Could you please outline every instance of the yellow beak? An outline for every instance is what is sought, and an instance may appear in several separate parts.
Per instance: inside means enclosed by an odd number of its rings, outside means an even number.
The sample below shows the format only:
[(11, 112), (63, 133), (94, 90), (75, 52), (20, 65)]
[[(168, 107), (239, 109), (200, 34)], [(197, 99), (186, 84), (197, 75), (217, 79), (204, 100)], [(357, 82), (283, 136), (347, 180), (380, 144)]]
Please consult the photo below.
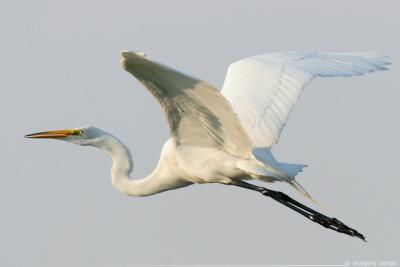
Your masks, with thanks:
[(65, 130), (58, 130), (42, 132), (25, 135), (26, 138), (65, 138), (72, 135), (81, 135), (83, 131), (79, 130), (71, 129), (67, 129)]

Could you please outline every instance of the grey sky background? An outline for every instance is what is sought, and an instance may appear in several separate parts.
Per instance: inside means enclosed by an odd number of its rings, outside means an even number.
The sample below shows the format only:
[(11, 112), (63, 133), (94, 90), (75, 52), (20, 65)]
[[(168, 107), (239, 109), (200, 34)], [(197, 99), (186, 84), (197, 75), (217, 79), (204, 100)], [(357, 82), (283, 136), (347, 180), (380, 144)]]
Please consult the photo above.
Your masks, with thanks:
[[(0, 201), (0, 266), (88, 266), (166, 264), (342, 264), (348, 260), (399, 260), (399, 150), (399, 29), (400, 25), (398, 1), (41, 1), (2, 1), (0, 5), (0, 64), (1, 172)], [(222, 185), (197, 185), (145, 198), (126, 197), (111, 187), (110, 174), (111, 160), (106, 154), (94, 149), (55, 141), (23, 139), (24, 134), (38, 131), (92, 125), (111, 132), (122, 139), (132, 150), (135, 162), (134, 177), (143, 177), (153, 169), (158, 160), (160, 150), (168, 135), (167, 125), (157, 103), (141, 84), (119, 67), (119, 52), (123, 49), (141, 50), (157, 60), (206, 80), (221, 88), (227, 66), (233, 61), (249, 56), (277, 51), (295, 50), (344, 51), (381, 51), (390, 54), (391, 70), (361, 77), (317, 79), (304, 92), (289, 121), (274, 152), (280, 161), (310, 164), (298, 179), (321, 204), (319, 210), (342, 221), (366, 235), (369, 243), (324, 229), (282, 206), (253, 192)], [(286, 185), (276, 184), (271, 187), (280, 189), (309, 205), (314, 206)]]

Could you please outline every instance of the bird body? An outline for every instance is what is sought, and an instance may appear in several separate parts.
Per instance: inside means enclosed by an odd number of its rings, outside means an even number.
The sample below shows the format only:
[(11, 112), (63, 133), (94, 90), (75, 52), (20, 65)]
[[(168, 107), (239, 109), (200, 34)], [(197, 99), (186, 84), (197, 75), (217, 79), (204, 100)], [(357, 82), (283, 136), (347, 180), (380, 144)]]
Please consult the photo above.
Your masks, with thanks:
[(147, 196), (193, 184), (214, 183), (239, 186), (257, 191), (276, 200), (307, 217), (311, 220), (336, 231), (363, 238), (357, 231), (348, 227), (336, 219), (325, 216), (301, 204), (282, 193), (253, 185), (246, 182), (253, 179), (265, 182), (283, 181), (288, 183), (305, 196), (312, 199), (306, 191), (294, 178), (304, 168), (304, 164), (283, 163), (276, 160), (271, 152), (272, 146), (276, 143), (285, 124), (304, 87), (315, 77), (353, 76), (386, 69), (387, 62), (378, 53), (340, 53), (288, 52), (268, 54), (247, 58), (234, 63), (229, 67), (223, 87), (220, 91), (208, 83), (152, 60), (143, 53), (124, 50), (121, 54), (121, 65), (145, 86), (160, 104), (168, 123), (170, 136), (164, 145), (157, 166), (149, 176), (141, 179), (132, 179), (133, 162), (130, 151), (118, 138), (107, 132), (91, 126), (67, 130), (51, 131), (27, 135), (30, 138), (52, 138), (84, 145), (90, 145), (107, 151), (111, 156), (113, 162), (111, 172), (113, 186), (123, 193), (132, 196)]
[(111, 176), (113, 186), (121, 192), (131, 196), (146, 196), (194, 184), (214, 183), (233, 184), (236, 180), (257, 178), (269, 178), (262, 172), (269, 173), (262, 169), (262, 165), (257, 166), (257, 160), (252, 161), (251, 159), (240, 158), (229, 153), (212, 147), (201, 147), (182, 145), (178, 145), (177, 141), (172, 137), (167, 140), (163, 147), (158, 164), (151, 174), (145, 178), (137, 179), (130, 177), (133, 170), (133, 160), (130, 152), (123, 142), (116, 137), (97, 128), (89, 126), (79, 128), (86, 132), (90, 131), (99, 133), (95, 135), (101, 136), (100, 140), (82, 145), (90, 145), (102, 149), (110, 154), (112, 161)]

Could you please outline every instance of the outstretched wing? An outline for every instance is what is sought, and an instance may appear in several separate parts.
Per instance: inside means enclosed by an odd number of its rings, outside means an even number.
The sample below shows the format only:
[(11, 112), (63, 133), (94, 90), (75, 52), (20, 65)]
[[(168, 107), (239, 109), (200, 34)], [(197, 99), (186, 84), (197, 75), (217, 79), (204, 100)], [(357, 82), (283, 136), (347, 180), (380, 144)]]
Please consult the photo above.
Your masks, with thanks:
[(310, 81), (316, 77), (354, 76), (380, 70), (386, 70), (385, 65), (390, 64), (382, 59), (385, 58), (376, 53), (327, 53), (305, 52), (285, 52), (262, 55), (248, 58), (235, 62), (229, 66), (224, 84), (221, 92), (228, 99), (250, 138), (256, 147), (270, 147), (278, 141), (281, 132), (295, 104), (303, 89)]
[(121, 63), (124, 68), (138, 79), (152, 94), (159, 102), (167, 119), (170, 130), (170, 135), (176, 137), (177, 143), (194, 146), (213, 147), (222, 147), (227, 151), (238, 156), (248, 157), (251, 153), (252, 146), (251, 141), (242, 127), (239, 120), (234, 114), (231, 106), (218, 90), (210, 84), (172, 69), (166, 66), (151, 60), (141, 52), (121, 52)]

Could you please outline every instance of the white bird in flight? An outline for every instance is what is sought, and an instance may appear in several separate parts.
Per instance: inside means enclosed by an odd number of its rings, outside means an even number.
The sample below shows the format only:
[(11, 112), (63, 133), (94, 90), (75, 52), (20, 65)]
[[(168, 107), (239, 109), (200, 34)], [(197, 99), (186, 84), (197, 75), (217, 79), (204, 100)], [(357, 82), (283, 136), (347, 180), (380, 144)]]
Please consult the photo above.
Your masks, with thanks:
[(288, 183), (309, 199), (312, 198), (294, 178), (306, 165), (279, 162), (272, 155), (271, 148), (277, 141), (293, 107), (305, 86), (316, 77), (356, 76), (375, 71), (386, 70), (389, 63), (379, 53), (344, 53), (290, 52), (274, 53), (256, 56), (237, 61), (229, 66), (222, 91), (204, 81), (173, 69), (157, 62), (140, 52), (122, 51), (121, 56), (121, 65), (145, 86), (159, 102), (169, 125), (170, 136), (163, 147), (159, 162), (153, 172), (147, 177), (140, 179), (133, 179), (129, 176), (134, 168), (131, 153), (121, 140), (107, 132), (92, 126), (81, 127), (73, 129), (50, 131), (26, 135), (29, 138), (50, 138), (66, 141), (85, 146), (93, 146), (104, 150), (110, 154), (112, 159), (111, 173), (113, 186), (124, 194), (131, 196), (147, 196), (193, 184), (214, 183), (237, 186), (257, 191), (287, 206), (311, 220), (335, 231), (358, 237), (365, 240), (364, 236), (335, 218), (328, 217), (294, 200), (282, 192), (272, 190), (249, 183), (250, 180), (269, 182), (281, 181)]

